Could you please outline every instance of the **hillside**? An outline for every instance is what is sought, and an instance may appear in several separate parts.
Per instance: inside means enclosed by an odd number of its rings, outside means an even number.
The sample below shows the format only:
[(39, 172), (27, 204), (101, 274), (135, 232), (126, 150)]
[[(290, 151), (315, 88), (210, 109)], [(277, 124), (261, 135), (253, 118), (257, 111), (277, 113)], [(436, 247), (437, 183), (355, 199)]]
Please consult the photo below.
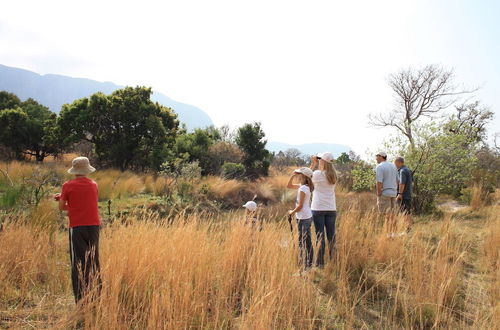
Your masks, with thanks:
[[(54, 112), (59, 112), (63, 104), (72, 102), (76, 99), (86, 97), (98, 91), (109, 94), (115, 90), (123, 87), (110, 82), (99, 82), (91, 79), (77, 78), (51, 74), (41, 75), (31, 71), (5, 66), (0, 64), (0, 90), (4, 90), (16, 94), (23, 100), (28, 98), (32, 98), (47, 106)], [(151, 98), (161, 104), (172, 108), (179, 116), (180, 121), (186, 124), (189, 129), (209, 126), (213, 124), (211, 118), (202, 110), (194, 106), (176, 101), (163, 94), (158, 92), (154, 92)]]

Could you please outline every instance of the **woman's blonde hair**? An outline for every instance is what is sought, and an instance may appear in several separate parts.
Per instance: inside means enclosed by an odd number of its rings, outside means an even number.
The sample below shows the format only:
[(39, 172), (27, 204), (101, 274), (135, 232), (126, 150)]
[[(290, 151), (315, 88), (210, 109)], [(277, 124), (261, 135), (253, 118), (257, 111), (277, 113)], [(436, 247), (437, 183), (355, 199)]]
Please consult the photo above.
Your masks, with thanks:
[(328, 182), (333, 185), (336, 184), (338, 177), (337, 178), (337, 173), (332, 163), (330, 163), (325, 161), (323, 167), (323, 171)]
[(303, 185), (307, 185), (312, 193), (313, 189), (314, 191), (314, 185), (311, 178), (303, 174), (301, 174), (301, 184)]

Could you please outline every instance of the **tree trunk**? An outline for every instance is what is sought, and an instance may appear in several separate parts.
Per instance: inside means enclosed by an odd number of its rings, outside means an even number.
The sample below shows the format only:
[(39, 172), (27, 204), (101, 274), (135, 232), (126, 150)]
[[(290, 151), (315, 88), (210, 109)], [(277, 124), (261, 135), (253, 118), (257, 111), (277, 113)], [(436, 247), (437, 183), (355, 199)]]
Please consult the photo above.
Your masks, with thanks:
[(46, 157), (46, 156), (45, 152), (37, 152), (35, 156), (37, 162), (43, 162), (45, 157)]

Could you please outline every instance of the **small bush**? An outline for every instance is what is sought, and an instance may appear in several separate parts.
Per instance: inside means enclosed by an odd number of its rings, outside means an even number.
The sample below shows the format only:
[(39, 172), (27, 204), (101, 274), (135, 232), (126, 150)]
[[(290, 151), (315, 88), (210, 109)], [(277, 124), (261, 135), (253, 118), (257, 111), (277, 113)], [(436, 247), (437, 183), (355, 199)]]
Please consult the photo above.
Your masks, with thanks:
[(183, 164), (180, 169), (179, 174), (180, 177), (186, 180), (198, 180), (201, 178), (202, 170), (200, 166), (198, 161), (193, 161), (195, 162), (187, 163)]
[(202, 174), (202, 169), (200, 166), (199, 161), (187, 162), (188, 161), (178, 159), (178, 160), (172, 163), (168, 162), (162, 163), (160, 174), (167, 176), (176, 178), (180, 178), (191, 181), (200, 179)]
[(0, 196), (0, 206), (3, 208), (14, 208), (21, 197), (22, 196), (23, 188), (22, 186), (6, 186), (4, 191)]
[(353, 184), (353, 190), (357, 192), (365, 191), (369, 191), (373, 189), (375, 180), (375, 174), (372, 168), (368, 166), (358, 165), (352, 169), (351, 173)]
[(177, 188), (177, 192), (179, 196), (182, 201), (190, 201), (194, 199), (195, 189), (194, 185), (190, 182), (189, 181), (181, 180), (182, 181), (178, 182)]
[(222, 171), (222, 176), (228, 179), (233, 179), (242, 178), (245, 174), (245, 168), (243, 164), (240, 164), (227, 162), (223, 164)]

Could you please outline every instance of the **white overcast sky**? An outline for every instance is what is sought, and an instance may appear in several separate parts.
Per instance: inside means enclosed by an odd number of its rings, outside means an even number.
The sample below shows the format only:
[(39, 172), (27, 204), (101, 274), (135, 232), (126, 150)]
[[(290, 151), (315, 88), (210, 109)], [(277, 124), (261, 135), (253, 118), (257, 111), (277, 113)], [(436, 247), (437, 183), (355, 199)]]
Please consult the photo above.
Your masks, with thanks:
[(295, 144), (313, 142), (346, 144), (362, 155), (369, 148), (373, 150), (391, 131), (368, 128), (367, 113), (390, 110), (392, 104), (391, 93), (386, 82), (388, 74), (405, 67), (437, 63), (455, 70), (457, 81), (469, 86), (483, 86), (477, 97), (497, 114), (489, 134), (500, 130), (500, 8), (500, 1), (431, 0), (353, 1), (275, 1), (271, 0), (229, 1), (93, 1), (17, 1), (1, 1), (0, 14), (0, 63), (35, 71), (42, 74), (53, 73), (130, 85), (148, 85), (176, 100), (195, 105), (208, 113), (216, 125), (228, 124), (234, 127), (246, 122), (261, 121), (269, 140)]

